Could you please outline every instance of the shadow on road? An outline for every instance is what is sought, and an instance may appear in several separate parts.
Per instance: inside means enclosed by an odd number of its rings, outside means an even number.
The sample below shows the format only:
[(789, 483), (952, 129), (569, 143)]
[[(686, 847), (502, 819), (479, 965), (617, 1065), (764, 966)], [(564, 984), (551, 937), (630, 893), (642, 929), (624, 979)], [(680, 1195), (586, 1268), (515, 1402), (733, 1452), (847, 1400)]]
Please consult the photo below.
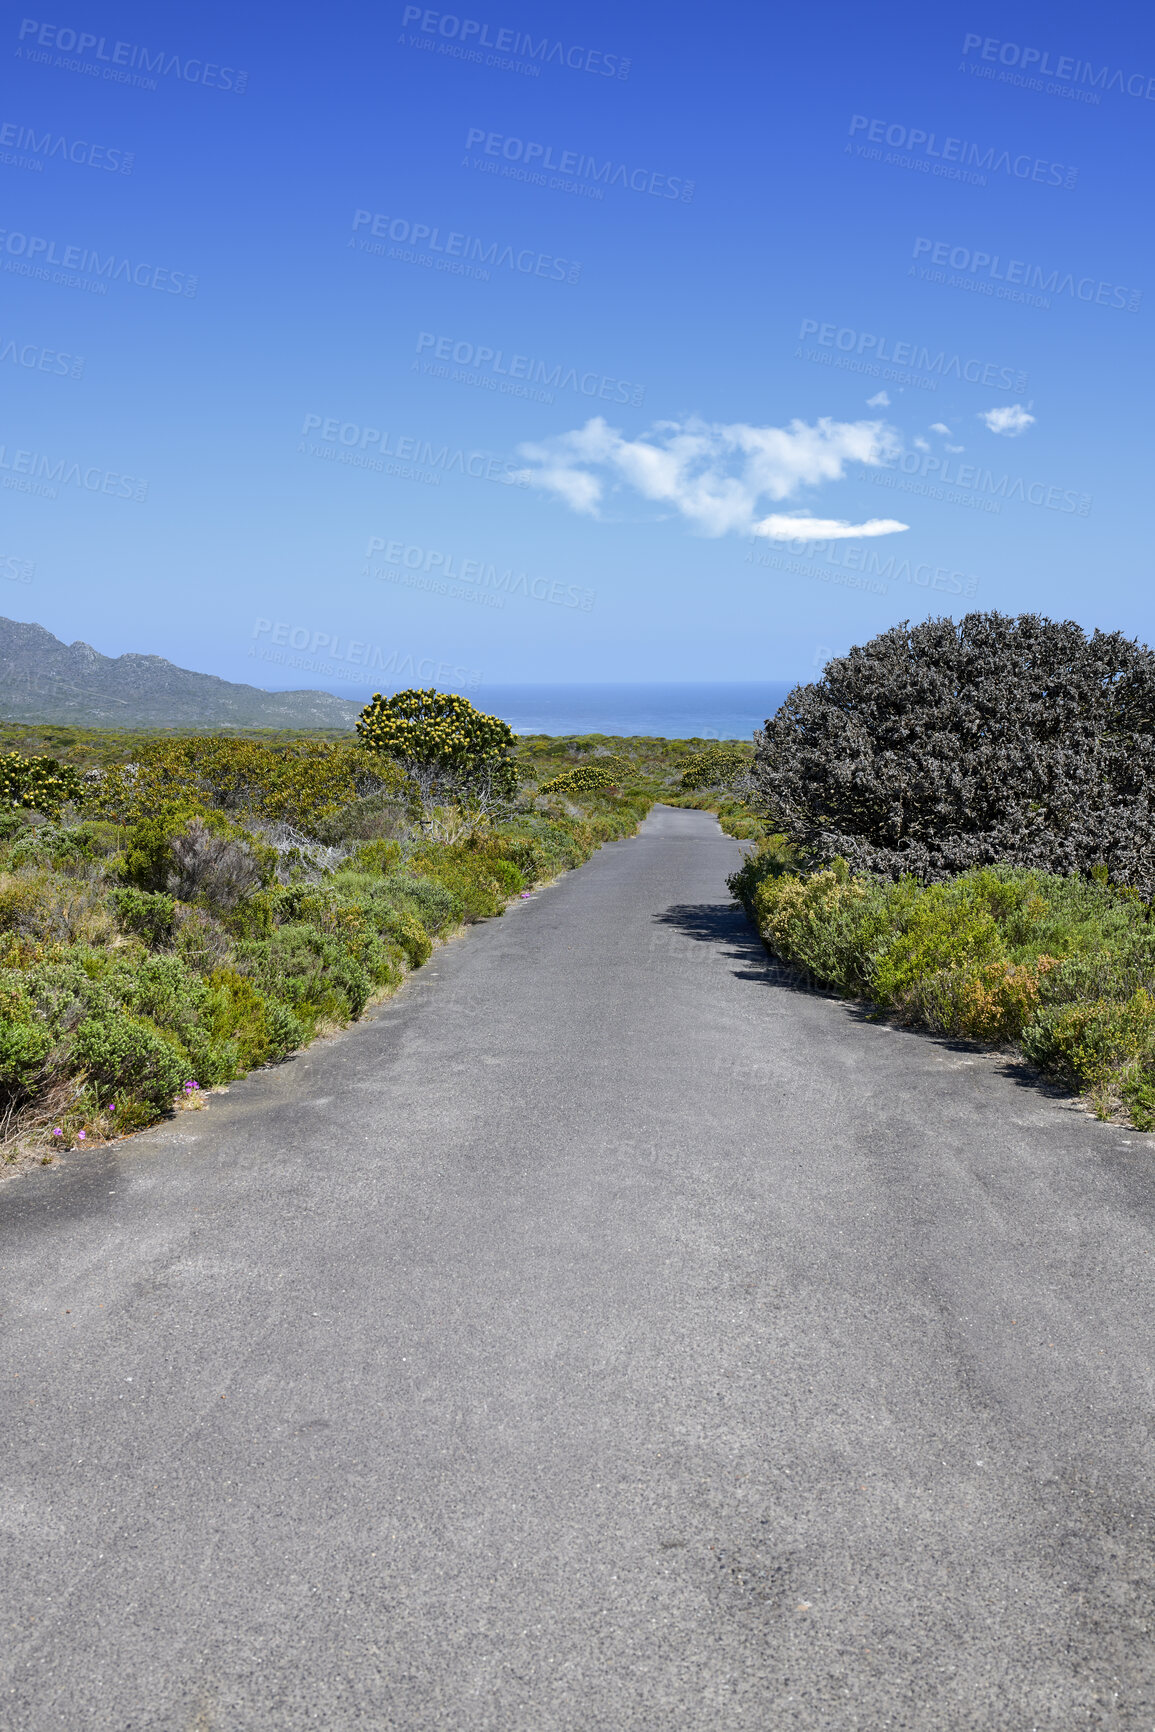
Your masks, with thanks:
[[(776, 959), (766, 948), (756, 928), (738, 904), (730, 903), (675, 904), (654, 917), (655, 924), (670, 931), (683, 955), (682, 943), (697, 943), (723, 951), (727, 958), (741, 965), (733, 969), (734, 978), (757, 981), (793, 992), (836, 1001), (849, 1020), (866, 1025), (888, 1023), (899, 1028), (904, 1026), (865, 1001), (847, 999), (821, 981), (814, 980), (806, 970)], [(1015, 1048), (999, 1050), (970, 1040), (923, 1028), (908, 1027), (905, 1031), (953, 1055), (984, 1055), (998, 1061), (1001, 1072), (1019, 1088), (1053, 1101), (1075, 1106), (1078, 1097), (1067, 1087), (1033, 1069)]]
[(723, 951), (727, 958), (743, 965), (732, 970), (736, 978), (760, 981), (800, 991), (816, 990), (803, 972), (782, 963), (768, 952), (756, 929), (738, 904), (720, 903), (675, 904), (653, 917), (656, 925), (667, 930), (673, 938)]

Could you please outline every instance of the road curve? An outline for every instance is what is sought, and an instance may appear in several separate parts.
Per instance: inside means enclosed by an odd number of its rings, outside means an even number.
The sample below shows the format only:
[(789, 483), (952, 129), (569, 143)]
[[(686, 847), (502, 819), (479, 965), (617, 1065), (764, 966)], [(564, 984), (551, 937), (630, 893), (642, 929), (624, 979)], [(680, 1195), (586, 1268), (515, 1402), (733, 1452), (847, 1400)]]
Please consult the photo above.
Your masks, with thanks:
[(0, 1725), (170, 1732), (374, 1728), (471, 1732), (1126, 1728), (1155, 1727), (1152, 1499), (1155, 1173), (1151, 1143), (1025, 1085), (998, 1060), (863, 1021), (850, 1007), (797, 989), (770, 964), (723, 888), (740, 850), (706, 814), (659, 808), (635, 837), (440, 952), (377, 1016), (139, 1137), (0, 1189), (4, 1451)]

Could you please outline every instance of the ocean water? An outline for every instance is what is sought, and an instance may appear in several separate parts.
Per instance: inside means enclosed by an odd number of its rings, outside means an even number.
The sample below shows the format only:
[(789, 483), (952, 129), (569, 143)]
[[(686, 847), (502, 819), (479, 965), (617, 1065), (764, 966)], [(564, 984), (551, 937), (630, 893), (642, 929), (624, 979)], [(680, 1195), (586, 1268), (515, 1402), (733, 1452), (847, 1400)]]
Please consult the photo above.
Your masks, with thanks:
[(624, 736), (638, 735), (670, 738), (747, 739), (772, 715), (792, 687), (788, 682), (698, 683), (509, 685), (484, 684), (471, 700), (486, 712), (503, 717), (517, 734), (539, 733), (553, 735), (597, 733)]
[[(504, 718), (516, 733), (559, 735), (598, 733), (611, 735), (746, 740), (772, 715), (792, 687), (792, 682), (698, 682), (629, 684), (617, 683), (483, 685), (464, 693), (479, 709)], [(368, 702), (372, 688), (342, 688), (338, 695)]]

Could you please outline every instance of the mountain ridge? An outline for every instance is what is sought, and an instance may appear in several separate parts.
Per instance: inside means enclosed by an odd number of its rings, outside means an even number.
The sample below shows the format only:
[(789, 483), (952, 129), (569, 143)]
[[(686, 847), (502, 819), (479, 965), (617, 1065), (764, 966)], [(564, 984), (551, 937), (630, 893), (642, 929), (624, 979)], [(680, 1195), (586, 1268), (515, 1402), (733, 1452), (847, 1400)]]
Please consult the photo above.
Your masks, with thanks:
[(81, 639), (68, 645), (39, 624), (0, 617), (0, 720), (10, 722), (102, 724), (125, 726), (178, 724), (297, 728), (352, 728), (363, 705), (317, 689), (275, 692), (182, 668), (160, 656), (133, 652), (109, 658)]

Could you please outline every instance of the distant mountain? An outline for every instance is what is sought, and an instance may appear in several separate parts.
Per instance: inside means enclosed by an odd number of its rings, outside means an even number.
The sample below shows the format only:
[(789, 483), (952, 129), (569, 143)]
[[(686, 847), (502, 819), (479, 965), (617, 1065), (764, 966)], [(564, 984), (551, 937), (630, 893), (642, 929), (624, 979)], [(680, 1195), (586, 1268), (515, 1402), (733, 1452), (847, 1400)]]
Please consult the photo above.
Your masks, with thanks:
[(117, 726), (170, 725), (351, 729), (363, 705), (317, 690), (271, 692), (183, 669), (158, 656), (129, 654), (110, 659), (80, 640), (68, 646), (41, 626), (0, 617), (0, 720)]

